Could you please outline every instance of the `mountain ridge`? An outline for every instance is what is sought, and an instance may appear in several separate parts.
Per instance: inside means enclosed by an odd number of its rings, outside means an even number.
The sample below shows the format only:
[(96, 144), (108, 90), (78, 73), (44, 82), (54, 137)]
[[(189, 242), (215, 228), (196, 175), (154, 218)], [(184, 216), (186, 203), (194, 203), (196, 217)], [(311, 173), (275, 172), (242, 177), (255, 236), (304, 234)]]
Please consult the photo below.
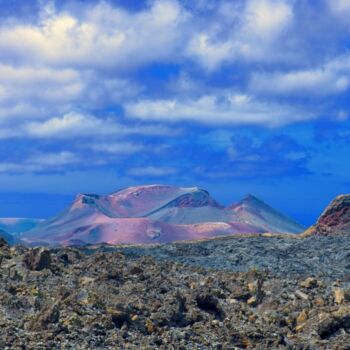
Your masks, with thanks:
[(295, 223), (256, 197), (250, 196), (250, 204), (245, 200), (238, 203), (240, 210), (233, 205), (227, 207), (223, 206), (210, 196), (209, 192), (198, 187), (179, 187), (155, 184), (151, 185), (130, 187), (107, 195), (89, 194), (78, 194), (72, 204), (61, 213), (56, 216), (41, 223), (36, 227), (24, 233), (21, 238), (24, 244), (34, 245), (38, 242), (50, 245), (70, 245), (78, 242), (91, 244), (98, 243), (124, 244), (135, 243), (167, 243), (179, 240), (189, 240), (241, 233), (264, 233), (273, 230), (277, 233), (297, 233), (304, 230), (302, 226)]

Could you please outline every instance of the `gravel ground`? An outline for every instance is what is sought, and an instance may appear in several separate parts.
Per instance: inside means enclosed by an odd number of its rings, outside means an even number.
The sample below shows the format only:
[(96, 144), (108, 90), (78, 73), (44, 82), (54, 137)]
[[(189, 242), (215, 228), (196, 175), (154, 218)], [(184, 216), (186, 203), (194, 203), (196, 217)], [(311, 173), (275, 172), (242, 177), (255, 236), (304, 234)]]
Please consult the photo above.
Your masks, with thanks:
[(102, 249), (106, 251), (118, 250), (131, 257), (151, 256), (158, 260), (172, 261), (205, 268), (232, 271), (247, 271), (251, 269), (263, 270), (268, 269), (271, 275), (278, 277), (292, 276), (316, 276), (333, 280), (340, 279), (347, 282), (350, 277), (350, 236), (334, 237), (315, 236), (303, 238), (252, 236), (254, 237), (228, 237), (200, 242), (186, 243), (178, 243), (165, 245), (149, 246), (110, 247), (106, 246)]
[(111, 349), (154, 350), (203, 350), (207, 349), (226, 350), (244, 349), (267, 350), (316, 350), (321, 349), (350, 350), (350, 291), (347, 271), (349, 247), (347, 238), (314, 237), (301, 239), (271, 237), (235, 237), (195, 243), (179, 243), (170, 245), (147, 247), (113, 247), (109, 246), (49, 249), (42, 248), (30, 249), (18, 246), (10, 248), (0, 239), (0, 349), (59, 350)]

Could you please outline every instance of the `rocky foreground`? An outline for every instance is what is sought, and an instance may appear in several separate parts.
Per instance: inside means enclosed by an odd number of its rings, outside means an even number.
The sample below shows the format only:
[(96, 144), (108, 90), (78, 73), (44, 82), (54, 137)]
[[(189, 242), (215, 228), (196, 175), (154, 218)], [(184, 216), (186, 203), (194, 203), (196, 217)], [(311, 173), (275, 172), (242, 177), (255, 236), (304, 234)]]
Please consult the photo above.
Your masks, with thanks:
[(181, 243), (163, 246), (145, 247), (108, 247), (63, 248), (52, 250), (23, 248), (19, 246), (10, 248), (4, 241), (0, 241), (0, 349), (253, 349), (350, 349), (350, 290), (348, 283), (350, 264), (350, 242), (348, 238), (315, 237), (303, 239), (252, 237), (223, 239), (196, 243)]

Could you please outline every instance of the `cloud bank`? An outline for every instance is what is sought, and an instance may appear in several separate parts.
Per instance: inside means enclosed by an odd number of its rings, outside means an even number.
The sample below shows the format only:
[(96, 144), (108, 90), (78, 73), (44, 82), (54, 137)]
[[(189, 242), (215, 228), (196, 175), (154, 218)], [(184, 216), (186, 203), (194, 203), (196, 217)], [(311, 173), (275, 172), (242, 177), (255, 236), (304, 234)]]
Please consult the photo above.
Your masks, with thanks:
[[(97, 169), (102, 172), (111, 171), (133, 179), (153, 179), (168, 178), (195, 182), (199, 178), (241, 178), (303, 175), (312, 173), (312, 158), (319, 146), (316, 129), (325, 128), (348, 131), (349, 127), (350, 56), (347, 48), (350, 42), (349, 2), (344, 0), (325, 1), (273, 0), (204, 1), (192, 2), (173, 0), (140, 1), (137, 7), (126, 2), (65, 0), (47, 2), (37, 1), (30, 12), (21, 1), (9, 8), (4, 4), (0, 24), (0, 140), (1, 148), (0, 173), (54, 173)], [(213, 132), (229, 134), (224, 142), (210, 138)], [(303, 124), (308, 135), (293, 131)]]

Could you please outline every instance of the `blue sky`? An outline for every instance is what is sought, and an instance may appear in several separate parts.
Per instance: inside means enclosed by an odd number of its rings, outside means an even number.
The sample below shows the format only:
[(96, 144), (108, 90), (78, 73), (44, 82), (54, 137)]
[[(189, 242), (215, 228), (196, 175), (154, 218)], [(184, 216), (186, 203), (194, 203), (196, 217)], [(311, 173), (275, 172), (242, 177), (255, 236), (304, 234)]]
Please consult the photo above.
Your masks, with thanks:
[[(350, 142), (350, 0), (214, 0), (182, 1), (178, 0), (132, 1), (29, 1), (0, 1), (0, 191), (4, 200), (0, 201), (0, 216), (47, 216), (62, 208), (78, 192), (107, 193), (129, 185), (155, 183), (205, 187), (222, 203), (234, 202), (247, 193), (252, 193), (304, 223), (311, 224), (324, 207), (335, 195), (350, 191)], [(47, 197), (50, 205), (44, 204)]]

